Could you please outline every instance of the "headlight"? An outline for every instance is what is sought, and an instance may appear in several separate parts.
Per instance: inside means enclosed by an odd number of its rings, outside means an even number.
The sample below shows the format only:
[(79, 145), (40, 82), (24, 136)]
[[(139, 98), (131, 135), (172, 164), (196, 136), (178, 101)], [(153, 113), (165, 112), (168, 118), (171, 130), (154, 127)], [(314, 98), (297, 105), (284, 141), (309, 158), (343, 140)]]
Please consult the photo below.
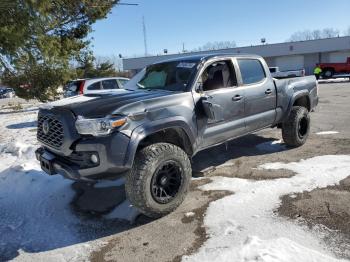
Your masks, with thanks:
[(75, 125), (77, 132), (80, 134), (86, 135), (101, 136), (109, 134), (115, 128), (119, 127), (123, 125), (127, 122), (127, 118), (125, 117), (118, 117), (104, 118), (90, 119), (86, 119), (79, 115)]

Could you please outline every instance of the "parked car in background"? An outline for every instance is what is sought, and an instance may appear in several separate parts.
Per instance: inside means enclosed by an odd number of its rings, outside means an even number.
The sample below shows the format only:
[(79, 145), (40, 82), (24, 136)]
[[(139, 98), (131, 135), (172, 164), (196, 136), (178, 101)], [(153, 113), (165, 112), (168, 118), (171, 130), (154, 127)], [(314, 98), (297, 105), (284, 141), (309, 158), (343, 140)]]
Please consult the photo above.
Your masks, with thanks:
[(82, 79), (80, 79), (74, 80), (68, 83), (64, 88), (64, 92), (63, 96), (66, 97), (77, 96), (75, 95), (85, 94), (98, 93), (103, 92), (107, 90), (110, 90), (122, 88), (129, 80), (128, 78), (120, 77), (107, 77), (105, 78)]
[(330, 78), (334, 76), (336, 74), (350, 74), (350, 57), (348, 57), (346, 62), (344, 63), (320, 63), (315, 66), (319, 66), (322, 70), (322, 77), (325, 78)]
[(305, 69), (294, 70), (282, 71), (279, 70), (279, 67), (269, 67), (270, 72), (272, 77), (275, 78), (280, 79), (292, 77), (300, 77), (305, 76)]
[(10, 98), (15, 97), (15, 92), (13, 88), (9, 88), (5, 87), (6, 88), (0, 88), (0, 98)]

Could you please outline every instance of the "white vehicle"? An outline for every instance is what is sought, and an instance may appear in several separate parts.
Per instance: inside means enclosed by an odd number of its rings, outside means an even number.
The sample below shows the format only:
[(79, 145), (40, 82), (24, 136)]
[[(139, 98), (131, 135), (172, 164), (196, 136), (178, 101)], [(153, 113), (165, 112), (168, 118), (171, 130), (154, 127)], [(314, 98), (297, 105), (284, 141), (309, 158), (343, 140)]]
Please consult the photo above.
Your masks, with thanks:
[(300, 77), (305, 76), (305, 69), (294, 70), (282, 71), (279, 70), (279, 67), (269, 67), (270, 71), (272, 77), (279, 79), (283, 78), (296, 77)]
[(120, 89), (124, 87), (125, 83), (129, 81), (129, 79), (124, 77), (106, 77), (104, 78), (82, 79), (80, 79), (74, 80), (68, 83), (64, 88), (64, 92), (63, 96), (65, 97), (69, 97), (78, 95), (83, 94), (91, 94), (104, 92), (107, 90)]
[(5, 87), (0, 87), (0, 98), (12, 98), (16, 96), (14, 89)]

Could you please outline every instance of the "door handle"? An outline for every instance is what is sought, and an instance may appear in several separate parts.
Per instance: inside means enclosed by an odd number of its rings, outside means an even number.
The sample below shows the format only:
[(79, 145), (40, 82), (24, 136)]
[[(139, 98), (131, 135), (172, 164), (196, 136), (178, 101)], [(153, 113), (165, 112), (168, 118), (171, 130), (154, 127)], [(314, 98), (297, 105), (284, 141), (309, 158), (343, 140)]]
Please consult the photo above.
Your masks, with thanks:
[(231, 98), (233, 99), (231, 100), (236, 101), (240, 101), (243, 97), (241, 95), (237, 95)]
[(271, 95), (272, 91), (271, 89), (267, 89), (265, 92), (265, 94), (269, 95), (270, 93)]

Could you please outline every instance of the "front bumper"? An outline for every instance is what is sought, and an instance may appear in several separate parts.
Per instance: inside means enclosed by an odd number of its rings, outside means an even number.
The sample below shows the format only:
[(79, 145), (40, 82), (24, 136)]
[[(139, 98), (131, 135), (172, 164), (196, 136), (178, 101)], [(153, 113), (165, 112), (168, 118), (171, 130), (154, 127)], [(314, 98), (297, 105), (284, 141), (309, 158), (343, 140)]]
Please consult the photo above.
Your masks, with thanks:
[(59, 174), (69, 179), (91, 181), (109, 178), (117, 178), (121, 176), (131, 168), (125, 164), (125, 158), (130, 138), (121, 133), (114, 133), (107, 137), (93, 138), (78, 141), (74, 146), (73, 149), (74, 154), (85, 155), (92, 152), (98, 155), (98, 163), (96, 164), (87, 165), (88, 158), (80, 161), (75, 158), (73, 162), (73, 156), (66, 156), (55, 153), (45, 146), (38, 148), (35, 153), (38, 161), (40, 161), (42, 170), (51, 175)]

